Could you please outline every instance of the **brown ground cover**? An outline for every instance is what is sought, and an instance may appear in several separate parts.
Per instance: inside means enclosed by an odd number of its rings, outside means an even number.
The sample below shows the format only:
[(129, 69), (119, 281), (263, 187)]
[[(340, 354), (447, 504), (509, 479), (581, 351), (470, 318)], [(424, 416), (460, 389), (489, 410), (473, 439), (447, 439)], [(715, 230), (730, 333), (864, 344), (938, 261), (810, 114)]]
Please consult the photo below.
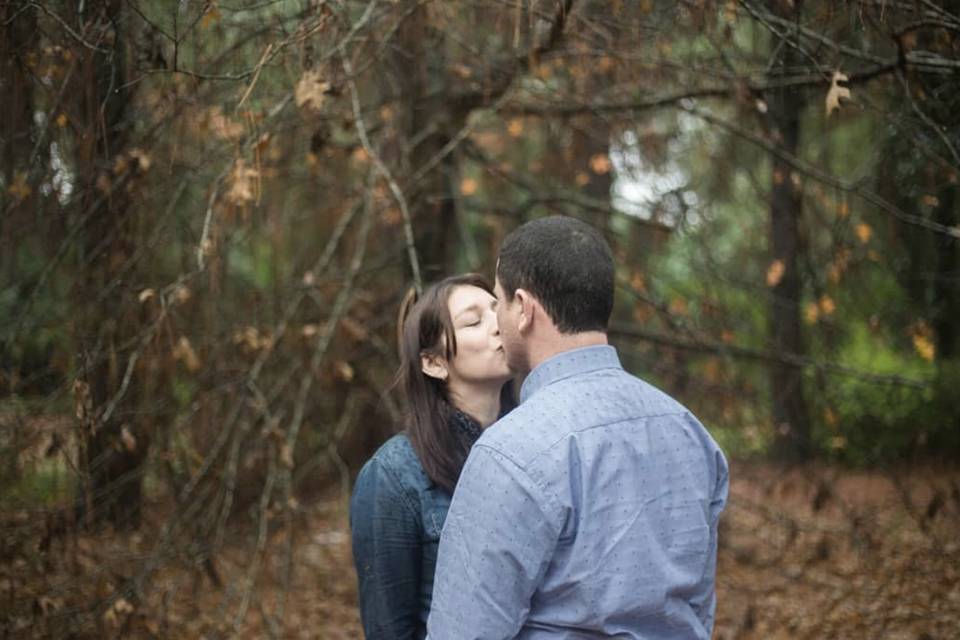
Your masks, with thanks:
[[(858, 472), (811, 466), (785, 471), (768, 464), (733, 464), (731, 500), (721, 528), (716, 638), (907, 638), (914, 640), (956, 637), (960, 623), (960, 470), (922, 467), (894, 472)], [(47, 541), (43, 533), (50, 524), (35, 513), (6, 514), (0, 571), (0, 637), (151, 638), (360, 638), (345, 502), (339, 493), (299, 507), (294, 525), (265, 532), (262, 562), (251, 562), (254, 533), (239, 526), (215, 564), (219, 587), (202, 565), (169, 558), (155, 568), (138, 597), (134, 591), (119, 599), (111, 596), (118, 586), (141, 574), (163, 522), (164, 505), (152, 505), (151, 521), (134, 534), (102, 533), (96, 536), (69, 532)]]

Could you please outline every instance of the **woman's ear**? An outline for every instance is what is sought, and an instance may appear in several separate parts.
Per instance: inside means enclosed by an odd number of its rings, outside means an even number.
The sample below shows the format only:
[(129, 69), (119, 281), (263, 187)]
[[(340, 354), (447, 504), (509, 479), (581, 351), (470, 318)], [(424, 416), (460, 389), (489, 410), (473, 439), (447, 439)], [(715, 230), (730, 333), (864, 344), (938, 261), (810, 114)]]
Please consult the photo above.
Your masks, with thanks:
[(445, 359), (441, 356), (427, 353), (421, 353), (421, 369), (423, 373), (429, 377), (442, 381), (446, 380), (448, 376), (448, 372)]

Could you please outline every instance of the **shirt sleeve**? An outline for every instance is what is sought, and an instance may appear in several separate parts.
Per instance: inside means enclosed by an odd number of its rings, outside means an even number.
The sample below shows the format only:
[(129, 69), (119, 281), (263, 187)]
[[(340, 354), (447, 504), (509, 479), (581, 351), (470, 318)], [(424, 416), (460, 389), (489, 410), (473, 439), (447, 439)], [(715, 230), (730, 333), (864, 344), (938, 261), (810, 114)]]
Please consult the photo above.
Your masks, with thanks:
[(376, 460), (371, 460), (362, 470), (358, 477), (351, 500), (350, 515), (353, 555), (358, 577), (359, 603), (362, 623), (367, 640), (401, 640), (415, 638), (422, 624), (419, 618), (419, 602), (421, 555), (421, 538), (419, 516), (394, 475)]
[(428, 623), (428, 639), (484, 640), (514, 638), (521, 629), (530, 611), (531, 600), (544, 575), (562, 530), (563, 511), (556, 500), (522, 469), (501, 453), (481, 445), (475, 445), (464, 467), (450, 507), (440, 541), (432, 607)]
[(714, 580), (716, 573), (718, 542), (718, 533), (719, 519), (728, 499), (729, 481), (729, 474), (728, 465), (721, 451), (717, 450), (715, 454), (716, 472), (716, 483), (712, 499), (709, 507), (710, 519), (710, 540), (708, 549), (709, 557), (704, 575), (712, 584), (712, 588), (707, 591), (704, 598), (692, 601), (691, 606), (706, 630), (709, 638), (712, 634), (715, 619), (716, 601), (716, 592)]

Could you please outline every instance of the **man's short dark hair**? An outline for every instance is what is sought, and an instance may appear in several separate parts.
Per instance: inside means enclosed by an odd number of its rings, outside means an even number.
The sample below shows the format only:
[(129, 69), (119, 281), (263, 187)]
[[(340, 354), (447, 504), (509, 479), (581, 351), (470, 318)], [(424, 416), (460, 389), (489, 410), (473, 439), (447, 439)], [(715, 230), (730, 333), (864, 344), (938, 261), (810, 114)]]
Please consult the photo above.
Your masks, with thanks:
[(567, 334), (589, 331), (606, 331), (613, 305), (614, 291), (614, 268), (611, 250), (601, 234), (593, 227), (577, 219), (565, 216), (551, 216), (531, 221), (517, 228), (506, 237), (501, 246), (497, 271), (497, 276), (508, 302), (512, 300), (516, 289), (524, 289), (537, 298), (560, 331)]

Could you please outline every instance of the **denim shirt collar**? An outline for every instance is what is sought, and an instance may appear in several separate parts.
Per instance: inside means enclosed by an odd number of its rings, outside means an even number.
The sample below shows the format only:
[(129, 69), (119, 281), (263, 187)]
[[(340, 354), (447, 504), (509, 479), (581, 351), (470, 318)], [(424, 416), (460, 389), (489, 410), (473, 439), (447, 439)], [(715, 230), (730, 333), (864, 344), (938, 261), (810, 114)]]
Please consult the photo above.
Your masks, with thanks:
[(522, 384), (519, 401), (523, 403), (541, 389), (557, 381), (573, 376), (583, 374), (602, 369), (616, 368), (623, 369), (615, 348), (609, 345), (596, 345), (562, 352), (551, 357), (541, 363), (531, 371)]

